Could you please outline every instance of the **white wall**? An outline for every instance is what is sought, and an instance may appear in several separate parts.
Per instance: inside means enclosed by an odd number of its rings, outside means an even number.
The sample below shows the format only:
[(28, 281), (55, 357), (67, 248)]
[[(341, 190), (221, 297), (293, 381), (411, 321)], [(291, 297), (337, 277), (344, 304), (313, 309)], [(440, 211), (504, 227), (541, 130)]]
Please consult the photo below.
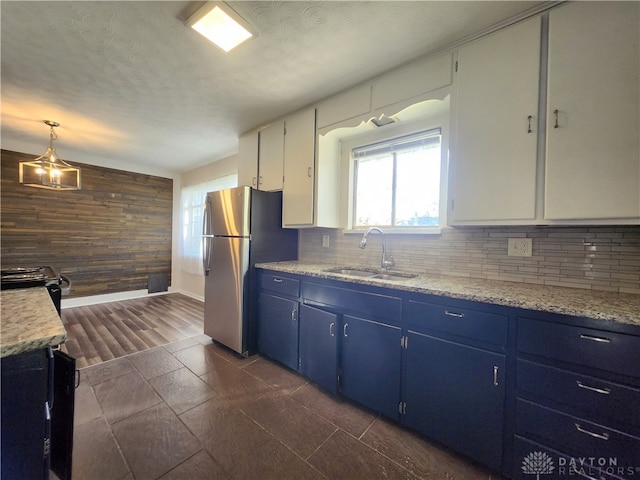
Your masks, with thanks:
[(182, 270), (179, 254), (180, 214), (180, 191), (182, 188), (212, 180), (220, 177), (237, 173), (238, 162), (236, 154), (189, 171), (182, 173), (178, 181), (174, 181), (174, 208), (173, 219), (174, 223), (172, 249), (172, 291), (177, 291), (204, 301), (204, 276), (191, 274)]

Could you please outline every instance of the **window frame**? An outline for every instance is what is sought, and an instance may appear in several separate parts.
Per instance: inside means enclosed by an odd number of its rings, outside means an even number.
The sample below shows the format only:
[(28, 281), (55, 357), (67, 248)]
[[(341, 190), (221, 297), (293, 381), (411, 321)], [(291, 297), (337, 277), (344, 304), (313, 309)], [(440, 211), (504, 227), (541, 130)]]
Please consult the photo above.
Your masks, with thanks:
[(353, 149), (369, 144), (391, 140), (395, 138), (431, 130), (439, 129), (441, 137), (441, 149), (439, 211), (439, 226), (383, 226), (385, 232), (393, 234), (440, 234), (447, 224), (449, 141), (450, 134), (449, 121), (449, 112), (412, 122), (392, 124), (342, 140), (340, 145), (343, 171), (347, 179), (343, 184), (346, 200), (342, 202), (346, 208), (346, 218), (342, 219), (345, 226), (343, 233), (347, 234), (351, 233), (361, 235), (368, 227), (355, 226), (355, 177), (356, 173), (355, 160), (351, 153)]

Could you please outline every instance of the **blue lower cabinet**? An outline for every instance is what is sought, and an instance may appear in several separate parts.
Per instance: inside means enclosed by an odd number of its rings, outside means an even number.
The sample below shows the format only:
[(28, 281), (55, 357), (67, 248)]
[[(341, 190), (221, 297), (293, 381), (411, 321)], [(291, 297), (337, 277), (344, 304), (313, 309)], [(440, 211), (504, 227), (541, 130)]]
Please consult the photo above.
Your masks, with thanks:
[(338, 339), (339, 319), (337, 314), (306, 305), (300, 305), (299, 372), (332, 394), (338, 394)]
[(401, 361), (401, 331), (399, 327), (348, 315), (344, 315), (342, 319), (341, 342), (341, 374), (340, 385), (342, 395), (387, 416), (397, 420), (399, 416)]
[(299, 302), (269, 294), (261, 293), (259, 303), (259, 349), (260, 353), (273, 359), (294, 370), (298, 368), (298, 330)]
[(403, 385), (403, 423), (493, 469), (501, 470), (502, 464), (505, 404), (505, 355), (410, 331), (407, 335), (405, 373)]

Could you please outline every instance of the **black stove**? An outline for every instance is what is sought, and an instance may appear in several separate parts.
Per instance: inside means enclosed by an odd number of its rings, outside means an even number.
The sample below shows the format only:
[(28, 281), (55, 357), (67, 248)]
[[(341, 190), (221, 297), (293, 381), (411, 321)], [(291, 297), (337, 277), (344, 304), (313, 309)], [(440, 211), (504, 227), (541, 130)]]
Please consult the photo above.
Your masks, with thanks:
[(36, 266), (32, 267), (18, 267), (4, 268), (0, 269), (0, 290), (12, 289), (40, 287), (47, 287), (58, 312), (60, 314), (63, 277), (52, 267), (48, 266)]

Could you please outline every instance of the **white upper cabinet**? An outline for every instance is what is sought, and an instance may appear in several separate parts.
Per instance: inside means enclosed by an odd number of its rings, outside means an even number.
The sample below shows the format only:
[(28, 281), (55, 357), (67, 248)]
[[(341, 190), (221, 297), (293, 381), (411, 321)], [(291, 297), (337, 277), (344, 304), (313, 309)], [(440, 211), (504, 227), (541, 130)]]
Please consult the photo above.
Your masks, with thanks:
[(640, 78), (639, 74), (640, 2), (576, 2), (551, 10), (549, 18), (549, 46), (545, 196), (544, 218), (550, 220), (608, 220), (623, 223), (637, 223), (640, 219)]
[(258, 160), (259, 134), (257, 130), (242, 135), (239, 139), (238, 166), (238, 186), (248, 186), (257, 188), (258, 174)]
[(451, 225), (529, 223), (536, 219), (536, 197), (538, 97), (539, 86), (541, 18), (535, 17), (487, 36), (463, 47), (458, 51), (452, 132), (453, 138), (450, 166), (449, 221)]
[(286, 121), (285, 149), (284, 154), (283, 222), (284, 227), (298, 228), (309, 227), (338, 227), (339, 192), (338, 187), (338, 158), (320, 155), (316, 158), (316, 109), (308, 109), (289, 116)]
[(371, 112), (371, 85), (365, 84), (351, 89), (345, 92), (338, 94), (323, 101), (317, 106), (317, 127), (319, 129), (345, 121)]
[(314, 222), (314, 205), (315, 141), (316, 135), (315, 120), (315, 109), (310, 109), (298, 113), (288, 118), (286, 122), (284, 157), (283, 217), (283, 226), (287, 227), (304, 226), (312, 226)]
[(260, 131), (259, 143), (258, 186), (258, 190), (271, 191), (282, 190), (283, 186), (283, 170), (284, 148), (284, 120), (280, 120), (273, 123)]
[[(452, 84), (452, 53), (442, 55), (420, 60), (393, 71), (373, 81), (371, 105), (372, 103), (372, 111), (377, 112), (385, 107), (396, 104), (400, 102), (414, 99), (419, 96)], [(384, 112), (388, 115), (395, 113), (400, 110)]]

